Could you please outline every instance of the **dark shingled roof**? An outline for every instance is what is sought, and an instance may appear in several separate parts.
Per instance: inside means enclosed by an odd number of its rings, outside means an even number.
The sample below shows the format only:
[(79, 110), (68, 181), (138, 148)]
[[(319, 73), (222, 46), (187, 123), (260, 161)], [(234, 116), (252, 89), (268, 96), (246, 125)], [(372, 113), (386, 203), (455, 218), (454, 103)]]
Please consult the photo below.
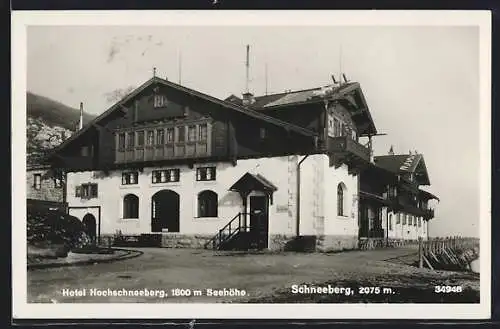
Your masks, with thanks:
[(421, 154), (403, 154), (399, 155), (393, 155), (375, 156), (374, 161), (377, 165), (390, 171), (395, 173), (399, 173), (414, 172), (418, 164), (423, 157)]
[[(337, 94), (349, 87), (355, 87), (359, 85), (356, 83), (347, 83), (340, 86), (330, 86), (318, 87), (294, 91), (289, 91), (285, 92), (254, 97), (254, 102), (249, 107), (255, 110), (264, 110), (273, 107), (291, 105), (299, 104), (321, 100), (321, 94), (322, 90), (330, 88), (333, 94)], [(242, 105), (242, 99), (232, 94), (224, 100), (233, 104)]]
[[(331, 85), (294, 91), (289, 91), (281, 93), (254, 97), (254, 103), (244, 107), (264, 114), (266, 110), (277, 109), (284, 109), (304, 104), (313, 104), (322, 102), (326, 99), (331, 100), (346, 100), (352, 92), (357, 93), (360, 102), (357, 106), (359, 107), (355, 121), (361, 128), (358, 132), (360, 136), (375, 135), (377, 131), (365, 99), (358, 82), (350, 82), (340, 85)], [(225, 101), (239, 106), (243, 106), (243, 99), (233, 94), (225, 99)]]
[(429, 177), (428, 174), (424, 159), (422, 154), (401, 154), (397, 155), (393, 155), (375, 156), (374, 159), (375, 164), (378, 166), (386, 169), (397, 174), (415, 173), (420, 176), (419, 182), (420, 181), (422, 185), (430, 185)]

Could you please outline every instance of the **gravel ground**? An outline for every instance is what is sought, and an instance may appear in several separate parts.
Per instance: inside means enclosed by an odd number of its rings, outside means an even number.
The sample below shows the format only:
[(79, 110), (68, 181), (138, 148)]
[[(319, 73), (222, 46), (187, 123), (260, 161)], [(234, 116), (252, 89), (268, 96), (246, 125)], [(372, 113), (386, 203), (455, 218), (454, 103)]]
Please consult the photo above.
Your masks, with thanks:
[[(478, 274), (426, 270), (407, 265), (409, 259), (416, 256), (415, 251), (402, 249), (345, 252), (333, 254), (280, 253), (276, 254), (261, 253), (251, 254), (245, 253), (215, 252), (204, 250), (144, 248), (142, 256), (118, 262), (81, 266), (34, 270), (28, 272), (28, 302), (43, 303), (110, 303), (144, 302), (151, 303), (306, 303), (356, 303), (360, 302), (419, 303), (479, 303), (479, 278)], [(355, 293), (349, 295), (333, 293), (309, 294), (293, 292), (293, 286), (301, 284), (349, 288)], [(99, 291), (162, 291), (168, 294), (163, 298), (159, 295), (115, 296), (92, 295), (91, 290), (95, 288)], [(435, 293), (435, 286), (459, 286), (462, 292)], [(85, 296), (68, 296), (67, 291), (85, 291)], [(174, 296), (180, 289), (191, 296)], [(209, 290), (222, 292), (223, 296), (210, 295)], [(230, 290), (234, 295), (228, 296)]]

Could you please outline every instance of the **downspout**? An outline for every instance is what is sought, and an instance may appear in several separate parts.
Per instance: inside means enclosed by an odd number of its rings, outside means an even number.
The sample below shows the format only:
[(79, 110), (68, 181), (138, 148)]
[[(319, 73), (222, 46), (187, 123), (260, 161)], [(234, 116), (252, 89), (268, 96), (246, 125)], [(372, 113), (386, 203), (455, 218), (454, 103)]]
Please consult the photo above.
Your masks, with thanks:
[(297, 191), (297, 195), (296, 216), (296, 236), (299, 237), (300, 235), (300, 193), (301, 181), (300, 177), (301, 169), (300, 171), (301, 165), (309, 156), (309, 154), (307, 154), (298, 162), (297, 167), (297, 171), (296, 176), (297, 180), (296, 184)]
[(389, 232), (389, 212), (387, 207), (386, 210), (386, 246), (388, 246), (388, 244), (389, 236), (388, 238)]

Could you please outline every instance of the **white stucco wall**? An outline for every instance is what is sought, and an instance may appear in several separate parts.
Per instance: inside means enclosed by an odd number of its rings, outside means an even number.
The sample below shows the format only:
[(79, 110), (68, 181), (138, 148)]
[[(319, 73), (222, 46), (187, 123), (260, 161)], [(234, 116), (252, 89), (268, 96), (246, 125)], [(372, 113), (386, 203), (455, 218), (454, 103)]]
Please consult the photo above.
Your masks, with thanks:
[[(196, 164), (193, 169), (185, 166), (144, 168), (143, 173), (139, 172), (138, 185), (121, 185), (122, 171), (112, 171), (106, 176), (99, 172), (88, 172), (68, 173), (67, 200), (70, 207), (82, 207), (101, 206), (101, 234), (112, 234), (119, 230), (126, 234), (134, 234), (151, 232), (151, 198), (157, 192), (164, 189), (168, 189), (180, 194), (180, 234), (214, 234), (234, 217), (237, 213), (242, 211), (242, 201), (238, 193), (228, 191), (231, 185), (247, 172), (261, 174), (279, 188), (273, 195), (273, 202), (269, 207), (269, 234), (293, 234), (295, 221), (294, 214), (295, 203), (289, 194), (294, 192), (294, 181), (290, 176), (296, 174), (288, 167), (293, 167), (297, 157), (275, 157), (257, 159), (239, 160), (236, 166), (226, 163), (203, 164), (203, 166), (216, 165), (216, 181), (196, 181)], [(211, 190), (217, 193), (219, 199), (218, 218), (197, 218), (197, 194), (204, 190)], [(180, 182), (153, 184), (151, 175), (153, 170), (163, 169), (180, 168)], [(139, 197), (139, 219), (129, 219), (123, 218), (123, 197), (131, 192)], [(81, 183), (98, 183), (98, 197), (88, 200), (75, 197), (75, 187)], [(71, 209), (71, 214), (81, 219), (86, 213), (85, 209)]]
[[(347, 166), (343, 165), (338, 168), (329, 166), (328, 156), (323, 161), (324, 174), (325, 200), (324, 198), (325, 218), (325, 235), (335, 235), (358, 236), (359, 229), (358, 224), (358, 182), (359, 176), (349, 175)], [(346, 187), (344, 209), (346, 216), (337, 216), (337, 188), (340, 183), (344, 183)]]
[[(406, 221), (406, 225), (403, 225), (403, 221), (402, 216), (400, 223), (396, 225), (397, 219), (397, 213), (390, 212), (388, 213), (393, 215), (393, 229), (388, 231), (389, 235), (388, 234), (389, 238), (401, 239), (410, 240), (417, 240), (419, 236), (425, 239), (427, 236), (427, 222), (420, 218), (421, 222), (420, 228), (417, 221), (417, 226), (413, 225), (408, 225), (408, 220)], [(405, 212), (400, 214), (405, 216), (406, 216)], [(412, 217), (416, 219), (419, 217)]]

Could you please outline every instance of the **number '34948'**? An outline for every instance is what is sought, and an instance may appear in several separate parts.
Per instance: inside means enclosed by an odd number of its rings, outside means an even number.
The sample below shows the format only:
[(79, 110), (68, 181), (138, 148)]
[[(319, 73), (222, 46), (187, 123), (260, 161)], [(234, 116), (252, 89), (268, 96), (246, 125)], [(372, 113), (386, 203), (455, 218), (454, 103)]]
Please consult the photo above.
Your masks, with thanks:
[(460, 286), (451, 286), (446, 285), (442, 286), (435, 286), (434, 290), (435, 292), (436, 293), (459, 293), (463, 291), (462, 287)]

